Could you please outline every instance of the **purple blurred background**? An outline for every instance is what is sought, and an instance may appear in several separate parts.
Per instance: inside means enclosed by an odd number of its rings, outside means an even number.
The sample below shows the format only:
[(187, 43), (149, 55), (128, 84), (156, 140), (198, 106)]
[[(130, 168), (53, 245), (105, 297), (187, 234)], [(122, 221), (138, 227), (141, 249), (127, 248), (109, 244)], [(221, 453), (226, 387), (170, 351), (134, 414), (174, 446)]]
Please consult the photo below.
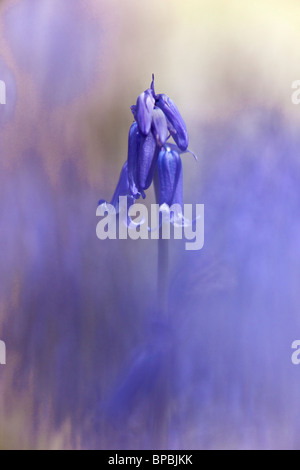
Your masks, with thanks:
[[(274, 2), (271, 15), (268, 0), (254, 1), (243, 9), (237, 0), (208, 2), (192, 0), (187, 6), (178, 1), (152, 2), (93, 0), (5, 0), (0, 3), (0, 77), (7, 85), (7, 105), (0, 105), (0, 247), (0, 337), (7, 345), (7, 366), (0, 366), (0, 448), (5, 449), (299, 449), (300, 409), (298, 402), (300, 370), (291, 363), (291, 343), (300, 337), (300, 296), (298, 283), (300, 270), (299, 211), (300, 199), (299, 124), (300, 108), (291, 104), (291, 82), (300, 78), (297, 21), (300, 11), (297, 1)], [(99, 241), (96, 237), (96, 210), (98, 199), (111, 197), (127, 152), (127, 135), (132, 119), (130, 108), (139, 93), (149, 86), (152, 72), (156, 75), (156, 91), (168, 93), (176, 101), (190, 129), (191, 148), (199, 155), (199, 162), (183, 155), (185, 203), (205, 203), (205, 247), (200, 252), (186, 252), (181, 241), (170, 242), (170, 264), (169, 321), (159, 319), (155, 299), (157, 268), (157, 241)]]

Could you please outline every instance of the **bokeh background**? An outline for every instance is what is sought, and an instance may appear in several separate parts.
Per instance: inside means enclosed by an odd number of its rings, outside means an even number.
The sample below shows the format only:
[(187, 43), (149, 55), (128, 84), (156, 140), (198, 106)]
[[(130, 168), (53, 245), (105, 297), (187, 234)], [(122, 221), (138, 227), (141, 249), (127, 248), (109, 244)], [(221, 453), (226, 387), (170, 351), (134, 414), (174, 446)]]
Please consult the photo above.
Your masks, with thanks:
[[(135, 0), (1, 0), (0, 7), (0, 78), (7, 83), (7, 105), (0, 105), (0, 337), (7, 345), (7, 366), (0, 366), (0, 448), (12, 449), (300, 449), (299, 368), (291, 364), (291, 342), (300, 338), (300, 222), (299, 218), (300, 196), (300, 108), (291, 103), (292, 81), (300, 79), (299, 21), (300, 6), (297, 0), (254, 0), (245, 3), (238, 0), (173, 0), (142, 2)], [(155, 241), (100, 241), (95, 237), (97, 200), (111, 197), (127, 154), (127, 134), (132, 120), (130, 106), (149, 84), (154, 71), (157, 91), (173, 97), (184, 117), (190, 133), (190, 146), (199, 158), (197, 163), (188, 155), (183, 156), (185, 203), (205, 203), (205, 247), (200, 252), (185, 252), (183, 243), (170, 241), (169, 320), (159, 318), (155, 297), (157, 278), (157, 245)], [(146, 201), (154, 200), (151, 190)]]

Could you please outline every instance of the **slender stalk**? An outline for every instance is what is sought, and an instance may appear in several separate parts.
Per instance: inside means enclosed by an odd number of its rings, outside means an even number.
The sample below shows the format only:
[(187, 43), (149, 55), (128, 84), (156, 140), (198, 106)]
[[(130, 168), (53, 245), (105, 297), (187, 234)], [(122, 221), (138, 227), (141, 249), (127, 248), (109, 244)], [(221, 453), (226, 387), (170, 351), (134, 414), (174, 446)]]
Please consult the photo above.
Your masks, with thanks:
[(159, 315), (162, 319), (166, 319), (168, 316), (168, 301), (169, 279), (169, 251), (168, 240), (162, 239), (161, 235), (161, 228), (160, 231), (160, 237), (158, 241), (158, 284), (157, 288), (158, 302)]
[[(153, 436), (152, 441), (153, 449), (167, 449), (168, 445), (170, 421), (170, 365), (171, 361), (170, 352), (167, 347), (166, 353), (162, 357), (161, 372), (157, 383), (155, 397), (155, 412), (153, 416)], [(162, 238), (162, 226), (159, 230), (158, 251), (158, 262), (157, 289), (158, 315), (162, 323), (163, 328), (168, 327), (168, 314), (169, 310), (168, 305), (169, 281), (169, 241)], [(159, 194), (158, 177), (156, 173), (154, 180), (155, 191), (157, 204), (159, 202)], [(167, 345), (162, 345), (163, 350)]]
[[(158, 265), (157, 288), (158, 312), (161, 319), (166, 319), (168, 316), (168, 302), (169, 280), (169, 244), (168, 240), (162, 238), (163, 233), (161, 226), (159, 230), (158, 251)], [(154, 183), (156, 198), (157, 203), (159, 204), (159, 193), (158, 176), (155, 174)]]

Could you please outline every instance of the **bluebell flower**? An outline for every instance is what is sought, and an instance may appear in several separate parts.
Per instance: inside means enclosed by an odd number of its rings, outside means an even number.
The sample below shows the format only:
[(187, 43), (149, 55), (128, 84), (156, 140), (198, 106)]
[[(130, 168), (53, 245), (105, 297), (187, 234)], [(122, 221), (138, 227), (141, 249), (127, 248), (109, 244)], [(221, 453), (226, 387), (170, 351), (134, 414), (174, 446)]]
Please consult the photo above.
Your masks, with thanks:
[(138, 174), (138, 181), (139, 187), (142, 192), (150, 187), (152, 182), (157, 162), (159, 152), (159, 148), (154, 137), (152, 133), (147, 136), (141, 136), (139, 147), (137, 162)]
[(150, 133), (146, 136), (140, 133), (136, 122), (134, 122), (129, 131), (128, 158), (128, 177), (130, 194), (135, 198), (139, 198), (141, 195), (145, 197), (144, 191), (149, 188), (152, 182), (154, 173), (156, 166), (159, 150), (154, 137), (152, 133)]
[[(189, 138), (185, 123), (175, 103), (165, 94), (156, 95), (154, 87), (154, 75), (150, 88), (140, 94), (135, 105), (130, 106), (135, 120), (130, 129), (128, 143), (128, 164), (120, 181), (113, 199), (113, 206), (117, 206), (116, 198), (120, 195), (127, 195), (132, 205), (136, 199), (141, 197), (145, 198), (145, 191), (151, 186), (156, 170), (158, 170), (160, 189), (160, 204), (169, 207), (174, 204), (179, 204), (182, 209), (183, 199), (182, 191), (183, 185), (181, 154), (188, 151)], [(169, 143), (171, 136), (176, 144)], [(126, 171), (128, 175), (128, 182), (126, 182)]]
[[(119, 198), (122, 196), (127, 196), (127, 204), (128, 208), (132, 205), (134, 204), (134, 198), (130, 193), (129, 189), (128, 170), (128, 163), (127, 160), (123, 166), (117, 186), (113, 196), (110, 203), (115, 208), (117, 213), (119, 212)], [(108, 203), (104, 200), (100, 200), (99, 205), (103, 204), (107, 204)]]
[(160, 212), (162, 215), (161, 223), (164, 219), (171, 222), (175, 225), (180, 226), (190, 225), (190, 221), (186, 220), (183, 215), (183, 174), (182, 163), (180, 153), (168, 146), (161, 148), (158, 160), (159, 192), (159, 200)]
[(154, 107), (155, 101), (152, 90), (150, 88), (144, 92), (138, 97), (135, 111), (136, 115), (136, 118), (140, 132), (145, 135), (148, 135), (151, 129), (152, 119), (152, 115)]
[(117, 209), (118, 209), (119, 197), (123, 196), (127, 196), (128, 201), (128, 207), (134, 203), (134, 199), (132, 195), (129, 194), (129, 190), (128, 171), (128, 165), (127, 161), (126, 161), (122, 169), (117, 187), (116, 188), (115, 192), (111, 201), (111, 205), (112, 205)]
[(168, 126), (167, 120), (165, 115), (161, 109), (157, 107), (155, 107), (153, 111), (152, 120), (152, 131), (157, 141), (158, 145), (159, 145), (163, 146), (166, 142), (168, 138), (169, 135)]
[(163, 147), (160, 152), (158, 160), (159, 189), (159, 205), (167, 204), (170, 207), (175, 204), (179, 204), (182, 208), (183, 204), (183, 181), (182, 162), (179, 153), (169, 147)]
[(187, 130), (186, 125), (176, 105), (167, 95), (161, 94), (156, 97), (156, 106), (162, 110), (167, 119), (168, 123), (168, 128), (170, 133), (180, 150), (184, 151), (188, 149), (189, 139)]

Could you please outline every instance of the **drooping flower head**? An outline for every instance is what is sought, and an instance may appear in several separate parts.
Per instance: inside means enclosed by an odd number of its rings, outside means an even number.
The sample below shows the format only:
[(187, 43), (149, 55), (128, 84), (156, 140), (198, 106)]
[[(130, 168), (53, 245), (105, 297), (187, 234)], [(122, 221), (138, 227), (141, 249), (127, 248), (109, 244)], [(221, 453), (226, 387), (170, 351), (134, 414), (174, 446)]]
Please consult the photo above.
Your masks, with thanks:
[[(159, 206), (177, 204), (182, 207), (183, 203), (182, 164), (180, 155), (185, 152), (189, 152), (188, 147), (189, 139), (186, 125), (175, 103), (165, 94), (156, 94), (154, 86), (154, 75), (150, 87), (138, 96), (136, 104), (130, 107), (135, 118), (129, 132), (127, 165), (123, 169), (112, 203), (117, 208), (117, 195), (127, 195), (132, 203), (141, 197), (145, 198), (145, 191), (151, 186), (156, 170), (158, 170), (159, 190)], [(171, 136), (176, 144), (168, 142)], [(122, 194), (119, 193), (122, 187)]]

